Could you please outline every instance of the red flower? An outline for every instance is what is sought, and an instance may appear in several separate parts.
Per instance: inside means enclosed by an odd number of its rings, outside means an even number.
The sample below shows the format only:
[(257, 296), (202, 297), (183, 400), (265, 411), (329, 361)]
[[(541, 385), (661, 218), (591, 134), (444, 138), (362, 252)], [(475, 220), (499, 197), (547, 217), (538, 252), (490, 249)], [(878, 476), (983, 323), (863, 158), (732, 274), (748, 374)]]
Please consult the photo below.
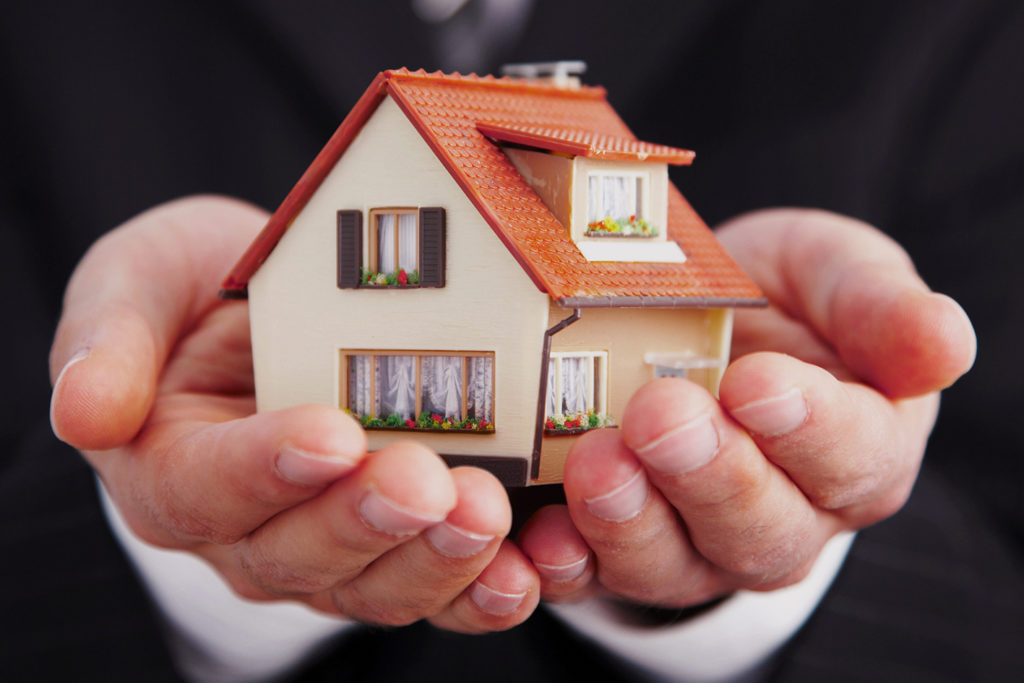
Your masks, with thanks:
[(410, 429), (415, 427), (416, 426), (414, 421), (408, 418), (405, 422), (405, 426)]
[(436, 413), (431, 415), (431, 420), (436, 423), (440, 424), (443, 420), (444, 419), (442, 415)]
[(556, 425), (554, 421), (552, 420), (547, 420), (545, 423), (545, 429), (555, 429)]
[(404, 269), (400, 269), (397, 276), (398, 283), (401, 285), (408, 285), (408, 277)]

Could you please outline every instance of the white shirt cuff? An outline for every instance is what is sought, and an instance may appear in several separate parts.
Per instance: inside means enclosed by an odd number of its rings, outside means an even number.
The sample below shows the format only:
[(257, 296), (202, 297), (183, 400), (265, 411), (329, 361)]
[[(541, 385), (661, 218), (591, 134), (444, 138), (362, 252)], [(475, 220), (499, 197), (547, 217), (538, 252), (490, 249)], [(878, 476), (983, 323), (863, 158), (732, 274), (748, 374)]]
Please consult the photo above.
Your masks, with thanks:
[(548, 605), (550, 609), (570, 627), (603, 645), (607, 650), (645, 670), (658, 680), (716, 683), (748, 680), (755, 675), (807, 620), (827, 591), (842, 565), (855, 535), (850, 531), (836, 536), (826, 544), (809, 575), (796, 585), (768, 592), (739, 591), (716, 607), (680, 623), (663, 626), (631, 625), (612, 600), (599, 599), (573, 604)]
[(198, 683), (260, 682), (274, 679), (298, 666), (335, 636), (355, 626), (354, 622), (322, 614), (296, 602), (254, 602), (237, 596), (215, 570), (204, 561), (189, 553), (158, 548), (139, 540), (127, 526), (110, 497), (100, 482), (100, 497), (111, 528), (168, 623), (172, 655), (183, 676)]

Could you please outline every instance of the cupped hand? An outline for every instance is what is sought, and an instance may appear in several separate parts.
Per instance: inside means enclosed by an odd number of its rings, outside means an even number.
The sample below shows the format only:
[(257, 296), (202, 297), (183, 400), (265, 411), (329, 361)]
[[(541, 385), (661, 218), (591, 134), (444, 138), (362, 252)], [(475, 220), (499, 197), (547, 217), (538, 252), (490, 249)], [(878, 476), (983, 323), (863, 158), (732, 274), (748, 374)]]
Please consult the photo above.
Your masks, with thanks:
[(733, 256), (765, 291), (771, 305), (766, 309), (736, 311), (732, 362), (722, 378), (719, 401), (697, 385), (676, 378), (652, 381), (633, 396), (617, 430), (597, 430), (580, 439), (568, 457), (565, 472), (566, 505), (544, 508), (526, 525), (519, 542), (541, 574), (543, 595), (550, 599), (575, 599), (594, 594), (611, 594), (630, 601), (672, 607), (695, 605), (739, 589), (770, 590), (795, 583), (807, 574), (825, 542), (841, 530), (862, 528), (894, 514), (909, 497), (938, 408), (938, 394), (972, 366), (976, 341), (968, 317), (952, 299), (928, 290), (902, 248), (872, 227), (834, 214), (809, 210), (771, 210), (746, 215), (721, 227), (717, 234)]
[(246, 303), (217, 300), (218, 284), (267, 219), (262, 211), (228, 198), (198, 197), (171, 202), (140, 215), (98, 241), (79, 264), (68, 286), (50, 361), (54, 389), (50, 414), (56, 435), (80, 450), (99, 475), (133, 531), (142, 539), (163, 547), (190, 551), (210, 561), (239, 595), (257, 600), (296, 599), (327, 612), (377, 624), (398, 625), (426, 618), (442, 627), (471, 633), (507, 628), (525, 620), (539, 601), (538, 576), (520, 551), (505, 539), (512, 519), (507, 496), (496, 478), (472, 468), (449, 470), (435, 454), (412, 442), (397, 443), (369, 454), (362, 427), (338, 409), (313, 405), (256, 414)]

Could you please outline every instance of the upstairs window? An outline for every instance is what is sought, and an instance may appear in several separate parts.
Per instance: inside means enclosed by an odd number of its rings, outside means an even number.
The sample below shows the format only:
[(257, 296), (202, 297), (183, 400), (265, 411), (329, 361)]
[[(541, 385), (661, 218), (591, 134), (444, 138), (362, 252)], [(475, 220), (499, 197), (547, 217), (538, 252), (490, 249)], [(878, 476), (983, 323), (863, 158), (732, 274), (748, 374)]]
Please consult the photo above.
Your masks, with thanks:
[[(337, 284), (339, 288), (376, 287), (443, 287), (445, 279), (445, 210), (440, 207), (422, 207), (418, 208), (389, 208), (371, 209), (365, 232), (363, 225), (363, 212), (356, 210), (340, 210), (337, 215)], [(365, 263), (363, 249), (364, 241), (367, 245)]]
[(650, 237), (657, 235), (657, 230), (646, 221), (645, 213), (646, 175), (639, 173), (591, 173), (588, 177), (587, 237), (619, 236)]
[(412, 284), (416, 284), (418, 280), (419, 264), (417, 214), (417, 209), (384, 209), (370, 211), (371, 230), (369, 271), (381, 274), (397, 274), (403, 271), (415, 280)]

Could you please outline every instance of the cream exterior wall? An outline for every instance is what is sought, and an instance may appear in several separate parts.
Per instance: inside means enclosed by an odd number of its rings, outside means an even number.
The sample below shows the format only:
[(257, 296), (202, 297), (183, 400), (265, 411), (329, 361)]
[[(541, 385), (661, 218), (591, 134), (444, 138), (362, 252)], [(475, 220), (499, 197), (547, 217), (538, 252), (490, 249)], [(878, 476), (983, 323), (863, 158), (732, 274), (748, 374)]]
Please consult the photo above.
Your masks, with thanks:
[(520, 174), (527, 181), (560, 223), (564, 226), (570, 226), (573, 210), (573, 176), (574, 162), (572, 158), (551, 153), (505, 147), (504, 151)]
[[(401, 438), (413, 437), (440, 452), (449, 454), (496, 455), (528, 458), (532, 452), (543, 335), (548, 316), (548, 297), (537, 289), (391, 98), (384, 99), (248, 285), (258, 410), (272, 410), (310, 402), (342, 407), (345, 398), (339, 395), (340, 349), (451, 351), (493, 351), (495, 355), (495, 434), (451, 434), (368, 431), (371, 449)], [(446, 283), (444, 288), (392, 289), (340, 289), (336, 287), (337, 210), (362, 209), (364, 232), (369, 224), (369, 209), (384, 207), (416, 207), (440, 206), (446, 209)], [(364, 264), (369, 241), (363, 232)]]
[[(684, 352), (720, 359), (725, 364), (729, 359), (732, 324), (732, 309), (666, 309), (595, 308), (581, 310), (581, 318), (552, 337), (551, 351), (608, 351), (607, 376), (607, 398), (608, 412), (616, 421), (621, 420), (629, 399), (643, 384), (654, 379), (654, 367), (644, 362), (645, 353), (671, 353)], [(539, 482), (560, 481), (565, 455), (578, 436), (545, 436), (543, 440)], [(700, 384), (716, 395), (723, 368), (690, 371), (688, 378)], [(567, 317), (572, 312), (551, 303), (548, 322), (550, 326)]]

